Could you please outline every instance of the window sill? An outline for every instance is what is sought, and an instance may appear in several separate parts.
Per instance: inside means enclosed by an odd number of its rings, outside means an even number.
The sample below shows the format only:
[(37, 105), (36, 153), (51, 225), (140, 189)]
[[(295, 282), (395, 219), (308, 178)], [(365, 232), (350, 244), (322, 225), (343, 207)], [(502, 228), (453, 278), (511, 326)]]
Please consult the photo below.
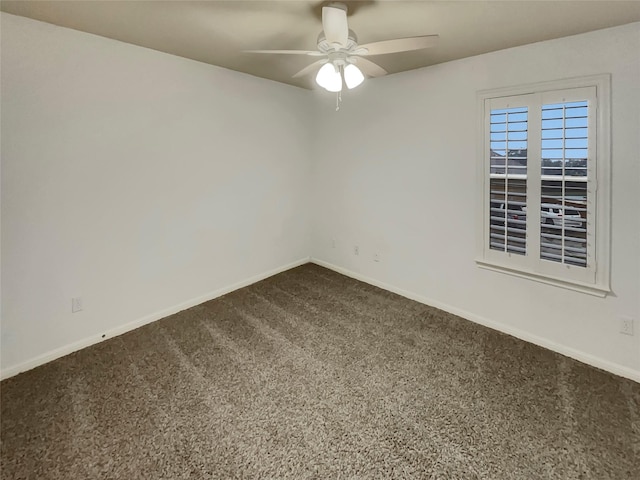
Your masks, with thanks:
[(522, 270), (517, 270), (498, 264), (488, 262), (482, 259), (476, 259), (476, 263), (480, 268), (510, 275), (535, 281), (542, 283), (559, 287), (599, 297), (604, 298), (611, 292), (609, 286), (584, 284), (572, 281), (542, 275)]

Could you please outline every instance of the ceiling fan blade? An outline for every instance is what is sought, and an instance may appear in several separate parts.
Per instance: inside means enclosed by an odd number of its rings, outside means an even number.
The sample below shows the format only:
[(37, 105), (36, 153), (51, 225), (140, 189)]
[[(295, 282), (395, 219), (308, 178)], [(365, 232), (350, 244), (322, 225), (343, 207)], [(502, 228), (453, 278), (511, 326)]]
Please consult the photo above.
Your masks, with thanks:
[(328, 62), (328, 58), (324, 58), (326, 59), (320, 59), (309, 65), (304, 68), (292, 76), (292, 78), (295, 78), (304, 76), (310, 73), (320, 66)]
[(371, 61), (365, 58), (359, 57), (354, 58), (348, 60), (353, 62), (363, 73), (370, 77), (378, 77), (386, 75), (388, 72), (384, 69), (378, 65)]
[(427, 35), (425, 36), (419, 36), (375, 42), (358, 46), (357, 50), (351, 53), (357, 55), (377, 55), (416, 50), (432, 47), (437, 43), (439, 36), (437, 35)]
[(333, 4), (322, 8), (322, 21), (324, 34), (326, 39), (329, 44), (337, 44), (343, 47), (347, 46), (349, 30), (348, 27), (346, 6), (339, 4)]
[(249, 53), (272, 54), (286, 54), (316, 56), (323, 56), (324, 54), (318, 51), (296, 50), (244, 50), (245, 53)]

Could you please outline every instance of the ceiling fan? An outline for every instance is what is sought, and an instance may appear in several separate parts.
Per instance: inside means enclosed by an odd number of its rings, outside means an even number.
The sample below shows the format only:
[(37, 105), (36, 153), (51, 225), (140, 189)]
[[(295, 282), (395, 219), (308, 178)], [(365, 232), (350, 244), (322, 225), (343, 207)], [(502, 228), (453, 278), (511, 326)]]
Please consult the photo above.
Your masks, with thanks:
[(438, 35), (428, 35), (394, 39), (358, 45), (355, 33), (349, 29), (347, 19), (347, 5), (337, 2), (330, 2), (322, 8), (322, 21), (323, 31), (318, 35), (317, 50), (247, 50), (251, 53), (305, 55), (321, 58), (293, 75), (293, 77), (299, 77), (310, 74), (319, 68), (316, 77), (317, 84), (331, 92), (341, 92), (343, 87), (343, 81), (349, 89), (355, 88), (363, 82), (366, 75), (370, 77), (379, 77), (389, 73), (378, 65), (364, 57), (423, 49), (434, 46), (438, 39)]

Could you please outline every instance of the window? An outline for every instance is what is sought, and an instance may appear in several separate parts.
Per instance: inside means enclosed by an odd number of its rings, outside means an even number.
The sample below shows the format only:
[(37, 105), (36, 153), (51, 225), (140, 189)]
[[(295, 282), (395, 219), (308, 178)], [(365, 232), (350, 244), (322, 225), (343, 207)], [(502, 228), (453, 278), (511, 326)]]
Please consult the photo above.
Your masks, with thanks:
[(483, 267), (604, 296), (609, 290), (609, 76), (598, 76), (506, 89), (480, 92), (478, 97), (482, 123), (479, 147), (481, 162), (482, 207), (478, 215), (482, 220), (478, 243), (478, 264)]

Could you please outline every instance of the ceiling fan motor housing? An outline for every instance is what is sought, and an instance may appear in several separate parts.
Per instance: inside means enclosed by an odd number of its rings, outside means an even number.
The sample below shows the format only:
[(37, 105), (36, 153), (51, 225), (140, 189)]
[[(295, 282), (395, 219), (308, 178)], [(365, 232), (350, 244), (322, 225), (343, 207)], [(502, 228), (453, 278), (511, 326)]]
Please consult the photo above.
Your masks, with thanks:
[[(327, 41), (323, 30), (318, 34), (317, 43), (317, 47), (319, 51), (325, 54), (335, 50), (334, 46)], [(339, 50), (344, 50), (350, 52), (357, 47), (357, 36), (353, 30), (349, 29), (347, 45)]]

